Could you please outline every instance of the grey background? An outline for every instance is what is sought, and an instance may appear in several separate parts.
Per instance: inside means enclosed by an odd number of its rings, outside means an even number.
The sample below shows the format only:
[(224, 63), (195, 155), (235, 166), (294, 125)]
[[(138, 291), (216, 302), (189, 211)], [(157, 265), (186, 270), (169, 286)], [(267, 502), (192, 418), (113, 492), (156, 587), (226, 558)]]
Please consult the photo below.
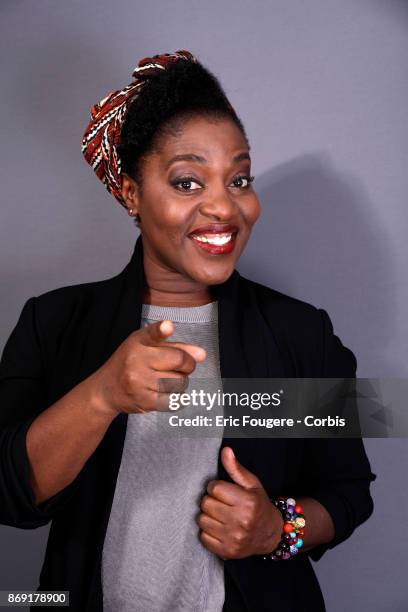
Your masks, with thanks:
[[(62, 2), (42, 0), (2, 0), (0, 11), (1, 110), (1, 176), (2, 204), (0, 236), (1, 296), (0, 341), (4, 344), (27, 298), (58, 286), (107, 278), (121, 270), (130, 257), (136, 235), (134, 226), (116, 201), (101, 186), (79, 152), (90, 106), (115, 89), (127, 84), (137, 59), (152, 54), (187, 48), (217, 74), (245, 124), (251, 141), (255, 184), (263, 206), (262, 215), (238, 267), (243, 274), (327, 310), (342, 341), (353, 349), (359, 361), (358, 376), (407, 377), (406, 303), (408, 298), (407, 277), (407, 112), (408, 2), (393, 0), (328, 0), (212, 1), (182, 0), (141, 2), (96, 0)], [(407, 534), (404, 517), (408, 501), (406, 490), (407, 440), (367, 440), (366, 447), (378, 480), (373, 484), (375, 515), (349, 539), (315, 564), (329, 612), (370, 610), (375, 612), (408, 610), (406, 558)], [(0, 589), (35, 589), (49, 528), (27, 531), (0, 527)]]

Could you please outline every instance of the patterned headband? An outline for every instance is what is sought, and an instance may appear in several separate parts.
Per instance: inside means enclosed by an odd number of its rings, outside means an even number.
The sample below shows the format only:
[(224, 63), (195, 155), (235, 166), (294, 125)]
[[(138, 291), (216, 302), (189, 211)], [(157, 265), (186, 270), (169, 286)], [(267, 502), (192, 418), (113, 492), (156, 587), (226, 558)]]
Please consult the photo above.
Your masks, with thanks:
[(167, 53), (141, 59), (132, 74), (134, 81), (121, 90), (112, 92), (98, 103), (91, 108), (91, 120), (85, 132), (82, 142), (82, 152), (86, 160), (91, 166), (100, 180), (104, 183), (109, 192), (117, 199), (122, 206), (126, 207), (121, 192), (121, 161), (117, 152), (117, 148), (120, 142), (120, 136), (126, 113), (129, 105), (139, 94), (143, 85), (148, 79), (181, 59), (197, 62), (196, 57), (186, 50), (179, 50), (171, 54)]

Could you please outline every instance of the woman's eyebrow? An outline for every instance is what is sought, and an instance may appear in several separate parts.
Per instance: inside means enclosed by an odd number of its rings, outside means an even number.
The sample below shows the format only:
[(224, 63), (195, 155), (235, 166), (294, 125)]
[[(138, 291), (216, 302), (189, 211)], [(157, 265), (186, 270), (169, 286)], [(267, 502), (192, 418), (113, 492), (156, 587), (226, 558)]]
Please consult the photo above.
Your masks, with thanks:
[[(179, 154), (171, 158), (166, 164), (166, 169), (172, 164), (178, 161), (192, 161), (205, 164), (208, 161), (203, 157), (192, 153), (190, 154)], [(232, 162), (237, 163), (245, 159), (251, 160), (250, 156), (248, 152), (242, 152), (233, 157)]]
[(194, 161), (200, 163), (207, 163), (207, 161), (204, 157), (194, 154), (178, 154), (180, 155), (176, 155), (169, 160), (166, 164), (166, 169), (172, 164), (177, 161)]
[(248, 160), (251, 161), (251, 159), (249, 154), (249, 152), (246, 152), (246, 151), (236, 155), (233, 159), (233, 163), (237, 163), (244, 160)]

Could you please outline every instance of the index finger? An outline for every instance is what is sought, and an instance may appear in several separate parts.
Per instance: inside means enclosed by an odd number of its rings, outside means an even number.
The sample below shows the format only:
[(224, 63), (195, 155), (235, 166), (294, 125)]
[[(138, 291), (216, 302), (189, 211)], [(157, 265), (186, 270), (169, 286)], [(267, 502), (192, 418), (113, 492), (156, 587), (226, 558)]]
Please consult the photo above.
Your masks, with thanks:
[(164, 342), (174, 331), (174, 323), (170, 320), (161, 320), (141, 328), (142, 334), (141, 342), (146, 345), (153, 346), (162, 345), (181, 349), (190, 355), (196, 361), (202, 361), (206, 358), (207, 354), (203, 348), (183, 342)]
[(154, 345), (163, 341), (174, 332), (174, 326), (172, 320), (162, 320), (147, 325), (140, 330), (142, 333), (142, 342), (146, 344)]

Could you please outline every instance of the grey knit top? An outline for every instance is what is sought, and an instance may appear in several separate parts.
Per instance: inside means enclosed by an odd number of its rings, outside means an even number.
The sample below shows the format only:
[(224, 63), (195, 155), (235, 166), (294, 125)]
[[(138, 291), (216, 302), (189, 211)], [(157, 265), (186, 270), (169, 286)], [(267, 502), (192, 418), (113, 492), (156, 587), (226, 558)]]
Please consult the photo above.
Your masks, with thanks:
[[(151, 412), (144, 414), (130, 414), (119, 472), (103, 550), (102, 573), (104, 612), (221, 612), (224, 601), (224, 570), (222, 560), (204, 547), (199, 538), (199, 530), (196, 519), (200, 511), (199, 505), (209, 480), (217, 477), (218, 454), (223, 433), (221, 429), (217, 437), (171, 437), (160, 432), (159, 420), (170, 413)], [(183, 341), (203, 347), (207, 352), (206, 360), (198, 364), (189, 379), (210, 378), (221, 384), (219, 362), (218, 333), (218, 303), (214, 302), (199, 307), (164, 307), (142, 304), (142, 326), (158, 320), (169, 319), (175, 323), (175, 331), (167, 341)]]

